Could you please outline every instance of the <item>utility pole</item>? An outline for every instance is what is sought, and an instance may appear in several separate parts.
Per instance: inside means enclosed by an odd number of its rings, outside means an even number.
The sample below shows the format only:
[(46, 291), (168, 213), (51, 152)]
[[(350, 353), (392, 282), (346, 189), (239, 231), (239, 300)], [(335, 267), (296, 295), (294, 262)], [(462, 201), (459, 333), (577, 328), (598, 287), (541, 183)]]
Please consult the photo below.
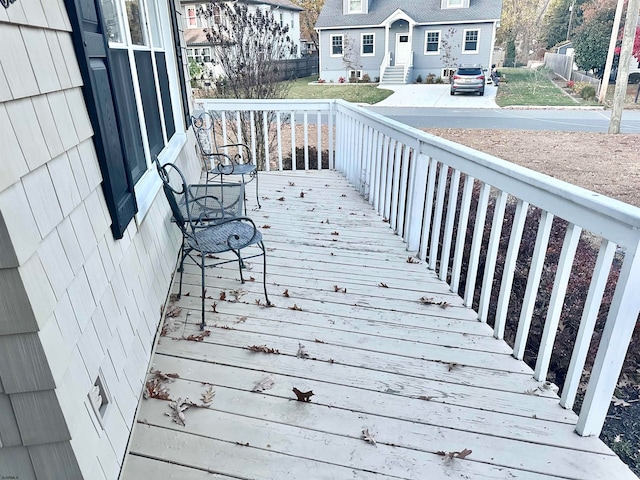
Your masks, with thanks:
[(618, 36), (622, 13), (624, 0), (618, 0), (614, 20), (614, 22), (611, 34), (609, 47), (603, 76), (601, 82), (598, 99), (600, 103), (604, 103), (605, 100), (609, 82), (615, 50), (615, 46)]
[(633, 47), (640, 6), (640, 0), (628, 0), (627, 11), (623, 38), (621, 48), (616, 86), (614, 95), (613, 106), (608, 132), (611, 133), (620, 133), (620, 126), (628, 82), (630, 63)]
[(569, 41), (570, 37), (571, 28), (573, 20), (575, 5), (576, 0), (572, 0), (572, 3), (569, 8), (570, 14), (566, 38), (566, 41)]

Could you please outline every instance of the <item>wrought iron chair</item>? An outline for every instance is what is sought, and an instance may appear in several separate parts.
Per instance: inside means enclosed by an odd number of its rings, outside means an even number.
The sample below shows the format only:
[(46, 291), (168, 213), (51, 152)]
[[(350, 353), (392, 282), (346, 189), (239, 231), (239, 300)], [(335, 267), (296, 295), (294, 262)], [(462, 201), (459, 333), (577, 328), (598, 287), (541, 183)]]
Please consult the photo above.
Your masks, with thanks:
[[(202, 317), (200, 327), (203, 331), (205, 324), (205, 268), (238, 261), (241, 282), (245, 283), (243, 275), (244, 260), (263, 256), (263, 286), (267, 306), (271, 304), (268, 298), (266, 283), (266, 252), (261, 234), (252, 220), (241, 215), (244, 184), (240, 183), (226, 183), (219, 185), (194, 185), (188, 186), (181, 171), (172, 163), (159, 164), (156, 160), (156, 165), (163, 184), (163, 189), (173, 215), (173, 220), (182, 232), (182, 244), (178, 255), (180, 276), (178, 298), (181, 296), (184, 261), (188, 257), (201, 267), (201, 281)], [(258, 246), (260, 253), (241, 256), (241, 250), (252, 245)], [(237, 258), (221, 259), (216, 255), (231, 251)]]
[[(256, 183), (256, 199), (258, 208), (261, 208), (258, 190), (258, 173), (256, 165), (251, 162), (251, 151), (246, 144), (240, 143), (217, 145), (214, 119), (209, 112), (205, 111), (196, 116), (192, 116), (192, 123), (194, 127), (199, 150), (207, 174), (206, 179), (207, 183), (214, 178), (219, 177), (222, 184), (225, 175), (240, 176), (243, 185), (255, 179)], [(235, 153), (228, 155), (221, 150), (230, 148), (235, 149)], [(247, 210), (245, 197), (244, 201), (245, 215)]]

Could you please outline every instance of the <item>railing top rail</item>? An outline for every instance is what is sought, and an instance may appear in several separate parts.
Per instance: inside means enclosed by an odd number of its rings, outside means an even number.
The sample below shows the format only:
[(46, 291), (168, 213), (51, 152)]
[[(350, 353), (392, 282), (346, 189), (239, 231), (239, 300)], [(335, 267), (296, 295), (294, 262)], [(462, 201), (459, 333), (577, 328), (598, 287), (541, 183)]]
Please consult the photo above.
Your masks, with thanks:
[(336, 100), (337, 111), (349, 114), (354, 118), (378, 129), (386, 135), (415, 148), (419, 148), (420, 152), (446, 164), (494, 187), (504, 191), (580, 226), (595, 234), (624, 246), (634, 246), (640, 237), (640, 208), (631, 205), (515, 164), (496, 157), (416, 129), (362, 108), (356, 107), (342, 100)]
[(198, 99), (195, 101), (197, 108), (205, 110), (233, 110), (244, 111), (269, 110), (280, 111), (303, 110), (319, 110), (323, 111), (330, 110), (336, 101), (332, 99), (320, 99), (316, 100), (300, 99), (291, 100), (281, 99), (266, 99), (262, 100), (244, 99)]

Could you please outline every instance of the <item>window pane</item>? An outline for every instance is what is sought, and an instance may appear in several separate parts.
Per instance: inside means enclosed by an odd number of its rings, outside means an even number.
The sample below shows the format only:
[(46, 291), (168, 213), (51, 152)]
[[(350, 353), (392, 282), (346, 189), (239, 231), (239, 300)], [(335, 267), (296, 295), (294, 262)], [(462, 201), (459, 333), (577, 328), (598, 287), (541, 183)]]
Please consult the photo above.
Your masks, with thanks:
[(331, 37), (332, 43), (332, 54), (335, 55), (341, 55), (342, 53), (342, 36), (333, 36), (335, 37)]
[(361, 12), (362, 10), (362, 0), (349, 0), (349, 11), (352, 12)]
[(428, 32), (427, 35), (427, 49), (426, 47), (427, 52), (437, 52), (439, 49), (439, 32)]
[(148, 45), (146, 33), (146, 29), (143, 12), (139, 0), (126, 0), (127, 17), (130, 31), (132, 44), (137, 45)]
[(373, 34), (362, 35), (362, 53), (365, 54), (373, 54), (374, 52), (374, 38)]
[(109, 42), (118, 43), (125, 43), (125, 37), (123, 32), (122, 13), (119, 8), (120, 3), (116, 0), (101, 0), (102, 10), (104, 18), (107, 36)]
[(151, 56), (151, 52), (147, 51), (138, 50), (134, 52), (138, 77), (139, 89), (141, 96), (144, 115), (150, 151), (152, 158), (160, 152), (164, 146), (164, 142), (157, 94), (154, 78)]
[(160, 33), (160, 26), (158, 16), (158, 12), (156, 2), (158, 0), (149, 0), (147, 1), (149, 16), (149, 22), (151, 33), (152, 41), (152, 45), (157, 48), (162, 48), (162, 39)]

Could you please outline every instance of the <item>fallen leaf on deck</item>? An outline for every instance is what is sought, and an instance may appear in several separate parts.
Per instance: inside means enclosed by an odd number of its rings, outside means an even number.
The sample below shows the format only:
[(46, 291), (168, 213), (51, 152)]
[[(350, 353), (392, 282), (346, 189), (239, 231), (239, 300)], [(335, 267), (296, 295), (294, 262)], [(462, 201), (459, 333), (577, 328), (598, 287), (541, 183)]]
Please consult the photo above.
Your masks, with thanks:
[[(233, 295), (234, 299), (233, 301), (238, 302), (242, 297), (243, 296), (248, 293), (246, 290), (238, 289), (234, 289), (229, 292), (232, 297)], [(251, 278), (253, 280), (248, 280), (251, 281), (255, 281), (252, 276)]]
[(301, 191), (300, 194), (300, 198), (304, 198), (305, 195), (303, 191)]
[(326, 342), (316, 338), (314, 341), (317, 343), (325, 344)]
[(295, 394), (297, 398), (296, 399), (297, 401), (306, 402), (310, 402), (310, 397), (314, 395), (313, 391), (303, 392), (294, 387), (292, 390)]
[(201, 398), (203, 405), (207, 405), (211, 404), (215, 395), (215, 392), (211, 386), (209, 386), (209, 387), (205, 392), (201, 394)]
[(244, 316), (243, 317), (239, 317), (236, 321), (234, 321), (235, 324), (242, 323), (246, 322), (246, 321), (248, 317)]
[(380, 287), (385, 288), (389, 288), (387, 284), (382, 282), (381, 282), (377, 285)]
[(302, 311), (302, 308), (298, 307), (297, 304), (292, 305), (294, 306), (287, 307), (290, 309), (296, 311)]
[(449, 460), (452, 460), (456, 458), (463, 459), (465, 458), (472, 453), (472, 450), (466, 449), (463, 450), (458, 452), (448, 452), (440, 451), (436, 452), (436, 454), (444, 457)]
[(283, 295), (284, 297), (288, 297), (290, 296), (289, 293), (288, 289), (285, 289), (284, 293), (283, 291)]
[(387, 218), (383, 218), (383, 222), (385, 223), (389, 223), (391, 221)]
[(246, 447), (248, 447), (251, 445), (247, 442), (245, 443), (239, 442), (235, 442), (235, 444)]
[(612, 400), (610, 401), (615, 405), (613, 406), (629, 407), (631, 404), (628, 402), (622, 399), (617, 398), (616, 396), (612, 396)]
[(338, 236), (339, 234), (339, 232), (335, 231), (331, 233), (331, 235)]
[(449, 372), (459, 367), (459, 365), (457, 363), (451, 362), (452, 363), (448, 363), (448, 370)]
[(434, 305), (439, 306), (442, 308), (446, 308), (450, 305), (447, 302), (443, 301), (437, 301), (432, 298), (427, 297), (423, 296), (419, 300), (422, 304), (427, 305)]
[(211, 333), (210, 330), (206, 330), (201, 333), (197, 335), (192, 334), (186, 337), (182, 337), (184, 340), (200, 342), (204, 340), (204, 338), (210, 336)]
[(285, 197), (281, 197), (276, 200), (280, 201), (285, 201)]
[(334, 291), (336, 292), (343, 293), (347, 293), (347, 289), (346, 288), (342, 288), (337, 285), (334, 285)]
[(295, 183), (291, 181), (288, 182), (289, 186), (295, 186)]
[(373, 434), (367, 429), (363, 429), (362, 432), (361, 438), (368, 443), (369, 443), (375, 446), (376, 442)]
[(178, 398), (176, 401), (168, 403), (171, 410), (170, 414), (169, 412), (164, 414), (171, 417), (174, 422), (185, 427), (186, 423), (186, 418), (184, 413), (188, 408), (192, 406), (192, 403), (187, 400), (183, 402), (181, 398)]
[(252, 389), (252, 392), (260, 392), (271, 389), (274, 385), (275, 381), (272, 375), (268, 375), (256, 383)]
[(408, 263), (417, 264), (421, 263), (420, 261), (411, 256), (409, 256), (406, 262)]
[(269, 347), (265, 345), (252, 345), (244, 348), (251, 350), (249, 351), (257, 352), (273, 354), (277, 354), (281, 353), (277, 349)]
[(170, 306), (167, 310), (165, 316), (169, 318), (174, 318), (179, 316), (183, 308), (175, 306)]
[(305, 359), (309, 357), (309, 354), (306, 352), (305, 347), (303, 344), (299, 343), (299, 347), (296, 356), (299, 358), (305, 358)]
[(225, 291), (221, 291), (219, 295), (219, 300), (221, 301), (225, 301), (226, 299), (226, 293)]
[(215, 301), (211, 306), (212, 310), (214, 313), (218, 313), (217, 310), (217, 304)]
[(261, 226), (263, 227), (261, 228), (266, 229), (270, 229), (271, 227), (270, 225), (266, 224)]
[(341, 197), (346, 197), (347, 195), (346, 194), (342, 194)]

